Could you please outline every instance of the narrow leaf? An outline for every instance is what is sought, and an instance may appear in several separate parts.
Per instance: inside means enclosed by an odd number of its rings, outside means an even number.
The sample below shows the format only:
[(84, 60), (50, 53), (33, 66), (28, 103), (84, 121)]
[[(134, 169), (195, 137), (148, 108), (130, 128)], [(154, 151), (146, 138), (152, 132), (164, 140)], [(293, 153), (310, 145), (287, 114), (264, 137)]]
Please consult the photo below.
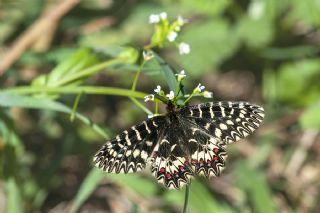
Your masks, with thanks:
[(160, 67), (161, 67), (162, 73), (170, 89), (170, 90), (175, 91), (178, 83), (176, 78), (174, 70), (172, 69), (171, 68), (161, 57), (154, 53), (156, 59)]
[(236, 174), (234, 175), (237, 179), (236, 183), (239, 187), (244, 189), (248, 193), (250, 201), (254, 206), (253, 212), (270, 213), (276, 213), (270, 190), (265, 177), (262, 173), (255, 170), (248, 166), (248, 163), (242, 161), (237, 163), (236, 167)]
[(14, 177), (10, 177), (6, 182), (6, 186), (7, 198), (7, 209), (6, 209), (8, 213), (18, 213), (23, 212), (21, 204), (21, 195), (20, 188), (17, 183), (15, 178)]
[(99, 170), (94, 168), (88, 173), (88, 174), (82, 183), (78, 192), (72, 204), (70, 211), (70, 213), (73, 213), (78, 212), (79, 209), (88, 198), (93, 192), (97, 187), (104, 174)]
[(303, 128), (308, 129), (320, 129), (320, 102), (318, 102), (308, 107), (303, 114), (299, 120), (300, 123)]
[[(72, 109), (61, 103), (47, 99), (41, 99), (33, 97), (28, 96), (24, 96), (13, 94), (2, 92), (0, 92), (0, 106), (7, 107), (18, 107), (36, 109), (43, 109), (50, 110), (67, 113), (68, 114), (72, 114)], [(75, 117), (87, 125), (91, 126), (92, 130), (93, 129), (99, 134), (105, 138), (109, 138), (109, 137), (98, 125), (94, 124), (91, 120), (79, 113), (75, 113)]]

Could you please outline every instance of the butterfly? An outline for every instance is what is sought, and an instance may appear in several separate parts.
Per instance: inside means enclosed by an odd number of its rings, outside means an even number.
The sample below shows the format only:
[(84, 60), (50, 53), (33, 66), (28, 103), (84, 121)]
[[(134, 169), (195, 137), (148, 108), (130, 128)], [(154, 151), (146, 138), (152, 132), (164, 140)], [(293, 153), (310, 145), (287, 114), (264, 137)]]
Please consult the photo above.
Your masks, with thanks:
[(113, 173), (129, 173), (141, 171), (149, 164), (153, 175), (159, 182), (170, 188), (180, 189), (183, 186), (190, 183), (192, 177), (199, 175), (203, 175), (206, 177), (218, 176), (224, 168), (227, 155), (227, 145), (240, 140), (249, 135), (259, 127), (264, 117), (264, 109), (260, 106), (245, 102), (211, 102), (190, 106), (175, 106), (170, 101), (167, 105), (167, 110), (166, 114), (153, 117), (146, 120), (124, 131), (111, 140), (106, 142), (94, 156), (94, 165), (106, 172)]

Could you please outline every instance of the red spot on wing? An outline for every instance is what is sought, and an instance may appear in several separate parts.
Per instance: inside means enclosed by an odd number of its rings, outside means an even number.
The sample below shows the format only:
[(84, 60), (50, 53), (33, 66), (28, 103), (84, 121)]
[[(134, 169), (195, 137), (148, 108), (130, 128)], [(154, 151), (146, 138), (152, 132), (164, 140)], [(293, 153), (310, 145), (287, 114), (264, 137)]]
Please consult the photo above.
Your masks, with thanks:
[(168, 172), (166, 175), (166, 178), (169, 179), (171, 178), (171, 173)]

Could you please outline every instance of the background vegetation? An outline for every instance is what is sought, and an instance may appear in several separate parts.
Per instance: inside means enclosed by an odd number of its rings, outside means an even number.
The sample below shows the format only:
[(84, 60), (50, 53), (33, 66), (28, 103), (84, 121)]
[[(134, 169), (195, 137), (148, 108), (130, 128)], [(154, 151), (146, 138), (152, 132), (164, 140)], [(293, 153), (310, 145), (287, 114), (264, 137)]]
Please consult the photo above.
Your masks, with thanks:
[[(140, 49), (149, 42), (154, 27), (148, 23), (148, 15), (165, 11), (171, 20), (182, 14), (189, 22), (176, 39), (190, 43), (191, 53), (187, 55), (180, 55), (174, 46), (154, 50), (176, 70), (185, 69), (188, 74), (185, 85), (188, 92), (201, 81), (214, 95), (214, 100), (245, 100), (263, 105), (266, 111), (265, 121), (260, 129), (247, 139), (229, 146), (229, 156), (226, 169), (219, 178), (197, 179), (192, 182), (190, 193), (189, 212), (320, 212), (319, 198), (320, 194), (320, 57), (319, 53), (320, 31), (320, 2), (315, 0), (244, 0), (186, 1), (90, 0), (0, 0), (0, 163), (0, 212), (180, 212), (183, 204), (184, 191), (168, 191), (156, 183), (149, 170), (136, 174), (123, 175), (103, 174), (94, 169), (91, 162), (92, 156), (104, 142), (126, 128), (147, 117), (146, 113), (125, 96), (137, 98), (143, 104), (144, 93), (150, 93), (157, 84), (168, 85), (170, 78), (164, 74), (164, 67), (156, 63), (147, 64), (143, 70), (137, 85), (137, 92), (130, 92), (134, 77), (138, 69)], [(200, 98), (193, 103), (206, 101)], [(146, 105), (152, 110), (152, 104)]]

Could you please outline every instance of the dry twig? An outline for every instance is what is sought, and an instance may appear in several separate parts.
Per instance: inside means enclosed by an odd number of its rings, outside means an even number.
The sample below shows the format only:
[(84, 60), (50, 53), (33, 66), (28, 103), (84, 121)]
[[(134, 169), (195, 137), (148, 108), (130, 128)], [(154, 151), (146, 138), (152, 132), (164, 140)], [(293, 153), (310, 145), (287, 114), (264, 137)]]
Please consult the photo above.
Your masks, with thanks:
[(0, 76), (4, 74), (15, 62), (26, 49), (31, 46), (34, 41), (40, 36), (48, 30), (48, 27), (52, 26), (52, 24), (57, 22), (68, 12), (78, 4), (81, 0), (65, 0), (54, 8), (48, 13), (39, 19), (24, 32), (14, 43), (11, 49), (9, 49), (7, 53), (4, 57), (0, 62)]
[(289, 162), (285, 171), (285, 174), (289, 177), (295, 176), (302, 165), (302, 164), (307, 156), (307, 152), (308, 150), (312, 145), (315, 141), (319, 132), (318, 130), (306, 130), (301, 137), (299, 145), (296, 149), (290, 161)]

